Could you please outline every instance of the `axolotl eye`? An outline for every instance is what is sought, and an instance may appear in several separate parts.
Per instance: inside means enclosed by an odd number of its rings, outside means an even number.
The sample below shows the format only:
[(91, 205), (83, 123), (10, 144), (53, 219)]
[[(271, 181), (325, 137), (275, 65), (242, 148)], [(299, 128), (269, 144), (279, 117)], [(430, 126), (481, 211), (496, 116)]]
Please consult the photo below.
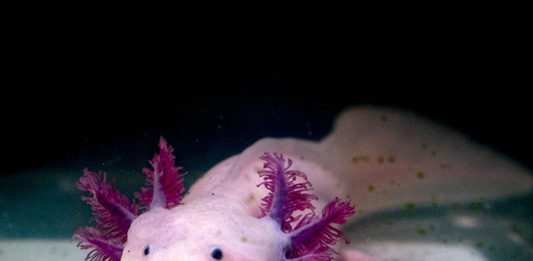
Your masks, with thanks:
[(214, 248), (216, 249), (213, 249), (211, 253), (211, 257), (216, 260), (222, 260), (223, 257), (222, 250), (218, 248)]
[(149, 253), (150, 251), (150, 247), (148, 244), (144, 249), (144, 254), (146, 257)]

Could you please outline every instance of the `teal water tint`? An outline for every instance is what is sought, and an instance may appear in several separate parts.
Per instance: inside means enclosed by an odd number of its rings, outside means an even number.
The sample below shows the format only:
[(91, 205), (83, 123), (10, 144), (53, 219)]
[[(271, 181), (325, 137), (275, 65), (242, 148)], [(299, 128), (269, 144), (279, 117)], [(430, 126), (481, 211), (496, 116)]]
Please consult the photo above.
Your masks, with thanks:
[[(0, 178), (0, 239), (24, 239), (39, 238), (43, 239), (60, 238), (71, 238), (73, 233), (80, 227), (95, 224), (90, 220), (91, 212), (91, 207), (80, 199), (82, 195), (89, 196), (89, 193), (82, 193), (76, 189), (76, 181), (82, 174), (82, 167), (70, 170), (58, 169), (51, 169), (36, 171), (28, 171), (6, 176)], [(116, 184), (120, 191), (131, 199), (135, 192), (139, 191), (144, 182), (144, 175), (140, 169), (137, 171), (103, 167), (100, 169), (106, 171), (108, 180), (116, 179)], [(187, 175), (193, 179), (200, 174), (190, 170)]]
[[(158, 150), (156, 142), (125, 142), (121, 140), (116, 142), (109, 146), (103, 145), (96, 151), (81, 155), (74, 160), (60, 161), (45, 168), (25, 170), (0, 176), (0, 239), (32, 239), (71, 238), (73, 234), (78, 228), (89, 225), (94, 226), (94, 222), (90, 220), (91, 212), (90, 206), (81, 200), (81, 196), (89, 196), (89, 193), (83, 193), (77, 190), (76, 185), (77, 180), (83, 175), (83, 169), (87, 167), (94, 172), (107, 172), (107, 182), (116, 179), (116, 187), (131, 200), (144, 184), (145, 178), (142, 168), (150, 167), (149, 161)], [(183, 167), (181, 173), (185, 173), (184, 183), (186, 190), (206, 171), (232, 153), (236, 152), (224, 150), (212, 150), (218, 157), (210, 155), (201, 158), (191, 159), (176, 152), (176, 164)], [(183, 146), (172, 144), (174, 147)]]
[[(485, 201), (461, 202), (450, 204), (432, 204), (425, 206), (407, 203), (401, 208), (374, 214), (346, 227), (346, 233), (352, 240), (352, 246), (356, 247), (363, 243), (384, 241), (403, 242), (433, 242), (445, 245), (463, 245), (482, 253), (487, 260), (533, 260), (533, 196), (532, 192), (522, 196), (496, 201)], [(89, 220), (91, 212), (89, 206), (80, 200), (82, 193), (76, 190), (74, 185), (77, 179), (82, 173), (81, 169), (62, 170), (58, 169), (46, 169), (38, 173), (30, 171), (2, 177), (0, 184), (0, 239), (70, 238), (73, 232), (82, 226), (93, 225)], [(139, 171), (101, 167), (108, 172), (108, 179), (117, 179), (117, 186), (122, 192), (130, 197), (138, 190), (144, 181), (144, 175)], [(189, 171), (187, 175), (191, 183), (200, 176), (201, 172)]]
[(481, 200), (479, 201), (427, 206), (419, 206), (412, 204), (408, 204), (403, 208), (377, 213), (366, 217), (345, 228), (355, 247), (375, 242), (391, 242), (434, 243), (444, 246), (454, 246), (458, 245), (467, 247), (481, 253), (488, 260), (511, 260), (526, 261), (533, 260), (533, 191), (525, 195), (504, 200), (492, 201)]
[[(437, 243), (447, 245), (459, 244), (480, 252), (488, 260), (533, 260), (533, 191), (525, 195), (497, 201), (487, 201), (459, 202), (445, 205), (429, 202), (427, 207), (408, 202), (399, 208), (369, 216), (347, 227), (347, 234), (352, 240), (352, 246), (357, 248), (359, 244), (380, 241)], [(69, 239), (78, 228), (95, 224), (90, 221), (91, 207), (81, 200), (82, 193), (77, 190), (75, 185), (77, 180), (82, 174), (83, 168), (87, 166), (93, 171), (104, 171), (108, 173), (108, 181), (116, 178), (116, 187), (130, 198), (138, 191), (144, 182), (143, 167), (149, 167), (148, 161), (158, 149), (154, 144), (140, 146), (142, 153), (129, 148), (106, 150), (96, 159), (86, 160), (75, 164), (65, 165), (70, 167), (53, 167), (19, 172), (0, 177), (0, 239)], [(224, 150), (210, 151), (192, 159), (186, 155), (177, 155), (177, 165), (184, 167), (186, 189), (188, 189), (200, 175), (217, 163), (244, 148), (239, 147), (229, 151)], [(185, 146), (174, 146), (189, 148)]]
[(81, 194), (75, 189), (76, 175), (63, 170), (47, 170), (43, 171), (29, 171), (7, 176), (1, 178), (0, 187), (0, 239), (63, 238), (70, 238), (75, 230), (81, 226), (88, 225), (91, 212), (89, 205), (81, 204)]

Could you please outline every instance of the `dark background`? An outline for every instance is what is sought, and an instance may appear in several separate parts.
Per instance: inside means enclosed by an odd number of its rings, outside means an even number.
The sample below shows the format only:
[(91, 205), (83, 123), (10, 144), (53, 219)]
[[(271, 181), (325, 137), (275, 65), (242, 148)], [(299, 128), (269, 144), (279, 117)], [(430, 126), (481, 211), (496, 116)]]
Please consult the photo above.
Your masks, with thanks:
[[(88, 224), (91, 209), (79, 199), (82, 194), (74, 188), (83, 168), (106, 171), (117, 180), (117, 187), (130, 197), (143, 183), (142, 169), (157, 150), (158, 137), (163, 136), (175, 147), (176, 162), (190, 174), (185, 180), (186, 188), (203, 172), (222, 160), (241, 151), (262, 137), (296, 137), (318, 140), (329, 132), (335, 115), (349, 106), (366, 105), (386, 106), (414, 112), (461, 132), (533, 169), (531, 113), (531, 61), (530, 46), (518, 15), (502, 17), (493, 12), (482, 13), (477, 8), (463, 15), (446, 12), (433, 19), (434, 13), (428, 11), (424, 16), (412, 17), (400, 12), (394, 17), (380, 12), (364, 17), (365, 10), (332, 20), (312, 14), (313, 18), (277, 27), (269, 24), (278, 17), (265, 21), (269, 26), (244, 28), (248, 20), (238, 21), (239, 27), (217, 23), (199, 24), (200, 20), (172, 21), (178, 14), (148, 21), (141, 15), (132, 12), (133, 19), (108, 21), (95, 14), (80, 16), (75, 11), (63, 16), (47, 15), (9, 20), (3, 35), (0, 104), (0, 149), (0, 238), (53, 237), (69, 238), (77, 228)], [(475, 11), (486, 15), (478, 17), (470, 16)]]
[(531, 73), (524, 62), (530, 63), (527, 41), (520, 30), (495, 21), (476, 20), (453, 23), (449, 20), (433, 21), (389, 20), (382, 23), (378, 18), (346, 28), (311, 26), (307, 28), (292, 26), (280, 33), (260, 28), (230, 34), (222, 28), (189, 29), (185, 26), (169, 31), (117, 24), (93, 26), (90, 22), (70, 25), (65, 21), (39, 23), (34, 21), (20, 30), (16, 30), (6, 43), (3, 91), (0, 98), (2, 166), (0, 170), (1, 175), (12, 175), (18, 171), (65, 164), (90, 165), (93, 160), (101, 160), (122, 154), (132, 162), (152, 155), (159, 136), (163, 135), (176, 147), (177, 158), (206, 170), (210, 167), (201, 164), (204, 159), (215, 162), (240, 151), (258, 139), (267, 136), (292, 136), (318, 140), (329, 132), (334, 115), (351, 105), (374, 105), (392, 107), (411, 111), (462, 131), (481, 143), (489, 145), (528, 166), (533, 167), (530, 149), (532, 145), (531, 99), (527, 89), (531, 87)]

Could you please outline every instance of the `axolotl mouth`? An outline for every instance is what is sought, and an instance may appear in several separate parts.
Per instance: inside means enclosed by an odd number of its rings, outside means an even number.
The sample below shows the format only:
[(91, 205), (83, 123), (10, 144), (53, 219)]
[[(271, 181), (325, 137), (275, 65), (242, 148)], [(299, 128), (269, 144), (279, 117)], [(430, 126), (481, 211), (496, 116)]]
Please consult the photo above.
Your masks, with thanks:
[(338, 254), (333, 247), (340, 238), (349, 243), (340, 230), (334, 226), (345, 223), (347, 218), (355, 213), (354, 208), (349, 202), (336, 198), (326, 204), (319, 216), (316, 212), (312, 201), (319, 199), (312, 192), (312, 185), (305, 173), (292, 169), (293, 161), (285, 158), (280, 154), (266, 152), (258, 158), (263, 161), (263, 168), (256, 173), (263, 181), (255, 186), (266, 188), (267, 194), (261, 200), (259, 216), (251, 216), (240, 209), (239, 204), (226, 197), (200, 197), (184, 204), (180, 203), (183, 190), (183, 175), (175, 165), (171, 148), (162, 137), (159, 146), (160, 150), (150, 162), (152, 169), (142, 169), (146, 176), (146, 184), (132, 201), (118, 191), (113, 183), (107, 183), (105, 174), (92, 172), (86, 169), (78, 184), (79, 190), (91, 192), (91, 196), (81, 198), (91, 205), (96, 226), (80, 228), (73, 236), (81, 240), (77, 245), (83, 249), (91, 249), (85, 260), (221, 260), (334, 260)]

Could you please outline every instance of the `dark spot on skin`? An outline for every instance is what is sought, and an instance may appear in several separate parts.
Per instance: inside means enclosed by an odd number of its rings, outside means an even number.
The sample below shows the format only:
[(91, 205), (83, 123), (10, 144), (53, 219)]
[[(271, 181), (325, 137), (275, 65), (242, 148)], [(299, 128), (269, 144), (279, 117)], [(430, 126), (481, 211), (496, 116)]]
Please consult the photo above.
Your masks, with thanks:
[(451, 168), (451, 164), (449, 163), (441, 163), (440, 165), (441, 169), (446, 170), (450, 170)]
[(435, 230), (435, 226), (433, 225), (428, 225), (430, 226), (426, 229), (427, 228), (423, 228), (421, 227), (417, 228), (417, 232), (418, 234), (423, 236), (429, 234), (427, 233), (434, 232)]
[(249, 193), (247, 200), (247, 204), (248, 203), (254, 202), (255, 198), (255, 197), (253, 193)]
[(378, 163), (380, 164), (384, 163), (385, 160), (383, 156), (379, 156), (378, 159)]
[(356, 156), (352, 158), (352, 162), (354, 163), (363, 162), (368, 163), (370, 160), (368, 156), (367, 156), (361, 155), (363, 156)]
[(423, 179), (425, 176), (423, 172), (417, 172), (417, 178), (419, 179)]
[(387, 121), (388, 117), (386, 116), (388, 115), (382, 114), (380, 118), (382, 122), (383, 120), (383, 122)]
[(408, 214), (412, 214), (414, 212), (415, 208), (415, 204), (413, 203), (406, 203), (404, 207)]
[(222, 260), (223, 256), (222, 251), (218, 248), (214, 248), (216, 249), (213, 249), (211, 253), (211, 257), (216, 260)]
[(388, 159), (389, 162), (391, 163), (395, 162), (395, 158), (392, 156), (391, 155)]
[(212, 191), (211, 195), (214, 196), (215, 195)]
[(483, 202), (471, 202), (469, 205), (469, 209), (473, 211), (477, 211), (484, 210), (485, 208)]
[(144, 255), (146, 256), (150, 253), (150, 249), (149, 245), (145, 247), (144, 250)]
[(369, 185), (368, 187), (368, 191), (372, 192), (373, 190), (374, 192), (375, 187), (373, 185)]
[(421, 143), (421, 147), (423, 150), (427, 150), (428, 149), (428, 145), (424, 143), (422, 145)]
[(454, 203), (450, 205), (450, 210), (455, 211), (455, 210), (459, 210), (460, 208), (460, 204), (458, 203)]
[(418, 234), (422, 235), (426, 235), (427, 233), (427, 231), (426, 230), (422, 228), (418, 228), (417, 230)]

